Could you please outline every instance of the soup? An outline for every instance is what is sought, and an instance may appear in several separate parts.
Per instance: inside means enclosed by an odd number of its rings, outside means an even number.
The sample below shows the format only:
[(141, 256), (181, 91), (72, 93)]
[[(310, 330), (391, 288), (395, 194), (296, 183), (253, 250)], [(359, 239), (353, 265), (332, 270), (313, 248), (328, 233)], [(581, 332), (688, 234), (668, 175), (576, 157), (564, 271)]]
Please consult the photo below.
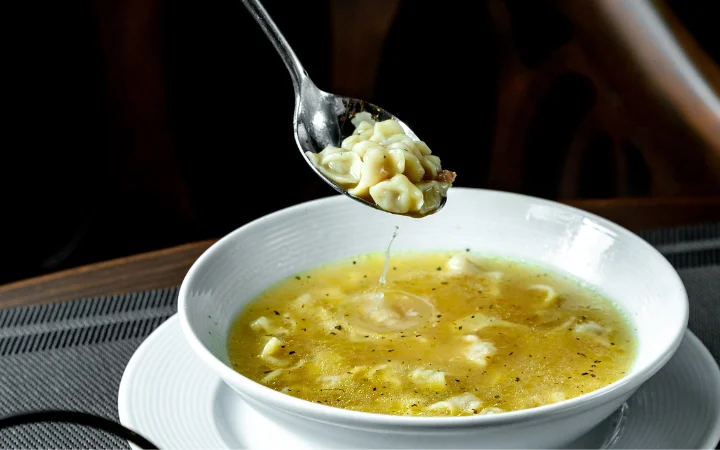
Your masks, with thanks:
[(388, 261), (384, 252), (371, 253), (329, 263), (291, 277), (267, 289), (240, 312), (231, 326), (228, 341), (228, 356), (235, 370), (254, 381), (291, 396), (334, 407), (383, 414), (425, 416), (495, 414), (557, 402), (599, 389), (623, 377), (633, 363), (636, 348), (632, 325), (609, 299), (572, 279), (540, 267), (502, 258), (479, 257), (468, 252), (395, 252)]

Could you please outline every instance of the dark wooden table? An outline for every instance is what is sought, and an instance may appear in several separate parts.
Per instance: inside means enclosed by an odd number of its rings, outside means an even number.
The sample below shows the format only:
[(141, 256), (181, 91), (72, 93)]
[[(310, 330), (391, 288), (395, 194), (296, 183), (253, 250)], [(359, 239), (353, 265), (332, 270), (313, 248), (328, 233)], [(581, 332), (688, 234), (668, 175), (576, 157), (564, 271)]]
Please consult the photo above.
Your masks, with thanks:
[[(150, 252), (84, 266), (0, 286), (0, 308), (54, 302), (79, 298), (177, 286), (181, 283), (190, 265), (216, 240), (205, 240), (162, 250)], [(706, 222), (720, 222), (720, 198), (651, 198), (647, 199), (620, 199), (569, 201), (565, 203), (591, 212), (613, 221), (633, 231), (640, 231), (653, 228), (685, 225)]]

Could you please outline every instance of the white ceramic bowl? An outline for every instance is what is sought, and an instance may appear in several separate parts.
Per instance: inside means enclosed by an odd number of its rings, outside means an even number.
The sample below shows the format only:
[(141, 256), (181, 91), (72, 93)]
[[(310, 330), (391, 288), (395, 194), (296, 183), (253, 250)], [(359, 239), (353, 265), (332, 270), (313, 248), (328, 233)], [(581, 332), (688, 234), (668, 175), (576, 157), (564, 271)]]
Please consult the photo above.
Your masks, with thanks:
[[(179, 314), (184, 334), (197, 355), (256, 411), (307, 439), (317, 438), (318, 446), (342, 448), (558, 448), (572, 441), (609, 416), (669, 360), (680, 344), (689, 317), (686, 291), (676, 271), (660, 253), (632, 232), (597, 216), (554, 202), (511, 193), (455, 187), (450, 190), (446, 207), (435, 215), (418, 220), (374, 210), (340, 195), (308, 202), (267, 215), (237, 229), (214, 244), (192, 266), (182, 284), (179, 295)], [(400, 228), (392, 250), (432, 250), (465, 249), (543, 264), (594, 285), (624, 308), (634, 322), (638, 343), (638, 356), (631, 371), (622, 379), (597, 391), (551, 405), (495, 415), (456, 417), (410, 417), (365, 413), (326, 406), (285, 395), (242, 376), (229, 366), (225, 337), (237, 312), (270, 284), (329, 260), (386, 249), (395, 226)]]

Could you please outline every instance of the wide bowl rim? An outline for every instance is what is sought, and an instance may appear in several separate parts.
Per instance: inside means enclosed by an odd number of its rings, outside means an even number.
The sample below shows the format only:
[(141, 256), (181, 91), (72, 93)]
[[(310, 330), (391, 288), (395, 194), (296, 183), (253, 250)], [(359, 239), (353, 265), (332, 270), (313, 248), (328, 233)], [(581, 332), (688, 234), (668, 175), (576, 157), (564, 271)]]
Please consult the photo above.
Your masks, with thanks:
[(666, 348), (641, 370), (635, 371), (604, 387), (567, 400), (532, 408), (488, 415), (456, 416), (403, 416), (356, 411), (325, 405), (294, 397), (265, 386), (244, 376), (220, 360), (204, 345), (195, 332), (187, 314), (188, 294), (194, 281), (204, 265), (223, 247), (250, 229), (320, 204), (348, 201), (342, 194), (328, 196), (292, 205), (264, 215), (244, 224), (217, 240), (197, 258), (184, 277), (178, 293), (178, 314), (184, 336), (195, 353), (224, 381), (255, 400), (290, 414), (313, 420), (350, 428), (367, 427), (452, 429), (485, 426), (491, 426), (549, 419), (558, 414), (569, 414), (575, 411), (601, 405), (629, 395), (661, 369), (677, 351), (685, 334), (689, 318), (689, 301), (685, 287), (675, 268), (658, 250), (635, 233), (614, 222), (582, 209), (555, 201), (518, 193), (482, 188), (454, 187), (449, 192), (449, 197), (455, 192), (474, 192), (485, 195), (520, 198), (583, 216), (608, 229), (631, 239), (654, 255), (667, 270), (665, 276), (671, 276), (678, 295), (675, 301), (679, 302), (683, 315)]

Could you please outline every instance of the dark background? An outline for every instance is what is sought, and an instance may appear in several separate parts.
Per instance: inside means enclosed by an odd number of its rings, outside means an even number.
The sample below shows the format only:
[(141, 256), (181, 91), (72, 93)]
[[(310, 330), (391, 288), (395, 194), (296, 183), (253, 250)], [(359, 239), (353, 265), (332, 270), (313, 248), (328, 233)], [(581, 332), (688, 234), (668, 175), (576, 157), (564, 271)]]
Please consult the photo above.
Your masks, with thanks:
[[(281, 60), (240, 1), (97, 0), (93, 1), (23, 3), (6, 8), (4, 17), (11, 27), (2, 71), (10, 76), (2, 87), (6, 116), (2, 144), (1, 182), (0, 284), (97, 261), (222, 235), (266, 213), (309, 199), (336, 194), (308, 168), (295, 146), (291, 125), (294, 98), (290, 78)], [(656, 102), (645, 102), (617, 79), (635, 80), (631, 66), (610, 68), (597, 64), (575, 19), (554, 2), (521, 0), (464, 2), (302, 1), (265, 0), (265, 4), (317, 85), (322, 89), (366, 99), (383, 106), (410, 124), (442, 159), (444, 167), (459, 172), (456, 185), (510, 190), (552, 199), (717, 194), (720, 184), (709, 174), (691, 175), (707, 149)], [(665, 2), (715, 62), (720, 61), (720, 43), (705, 2)], [(575, 139), (589, 116), (598, 124), (578, 145)], [(667, 140), (643, 121), (651, 119), (673, 137)], [(623, 112), (622, 120), (605, 104), (613, 104)], [(500, 111), (523, 111), (522, 115), (502, 115)]]

